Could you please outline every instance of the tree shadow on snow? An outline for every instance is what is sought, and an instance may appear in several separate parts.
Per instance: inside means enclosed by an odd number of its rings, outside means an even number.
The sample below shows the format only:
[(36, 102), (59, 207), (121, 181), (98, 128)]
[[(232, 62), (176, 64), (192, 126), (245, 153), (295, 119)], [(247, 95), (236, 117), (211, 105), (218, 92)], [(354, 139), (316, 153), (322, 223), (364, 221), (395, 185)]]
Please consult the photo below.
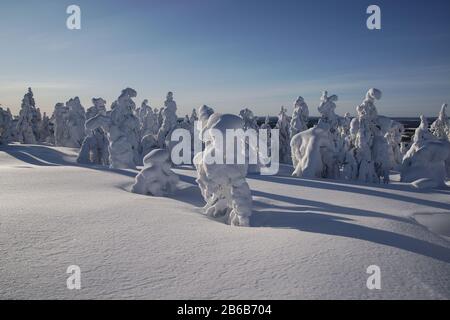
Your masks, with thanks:
[[(285, 185), (292, 185), (310, 188), (324, 189), (358, 194), (362, 194), (375, 197), (386, 198), (399, 201), (441, 209), (448, 210), (450, 205), (447, 203), (443, 203), (431, 200), (421, 199), (404, 195), (388, 192), (391, 190), (395, 190), (422, 193), (429, 192), (431, 191), (421, 190), (419, 191), (409, 186), (399, 185), (385, 185), (381, 186), (374, 184), (359, 184), (338, 180), (330, 180), (330, 181), (306, 179), (294, 177), (274, 176), (261, 176), (253, 175), (248, 177), (249, 179), (262, 180)], [(377, 191), (373, 189), (377, 187)], [(381, 191), (381, 187), (385, 192)]]
[(129, 169), (112, 169), (106, 166), (90, 164), (81, 164), (77, 163), (73, 156), (68, 155), (45, 145), (29, 145), (11, 144), (13, 145), (2, 146), (0, 150), (19, 160), (32, 165), (39, 166), (68, 166), (77, 167), (121, 174), (130, 177), (135, 177), (137, 173), (137, 170)]
[[(392, 219), (400, 222), (413, 223), (411, 220), (405, 218), (397, 217), (371, 211), (357, 209), (332, 205), (321, 202), (305, 200), (258, 191), (252, 191), (254, 196), (290, 203), (295, 206), (280, 206), (271, 204), (268, 206), (264, 203), (265, 208), (262, 210), (254, 210), (251, 220), (251, 227), (262, 227), (296, 229), (300, 231), (352, 238), (371, 242), (404, 250), (432, 258), (443, 262), (450, 263), (450, 249), (446, 247), (435, 244), (408, 236), (389, 231), (377, 229), (351, 223), (353, 220), (346, 217), (333, 215), (333, 214), (353, 215)], [(255, 200), (254, 203), (257, 207), (261, 202)], [(318, 213), (317, 211), (327, 212), (332, 214)]]

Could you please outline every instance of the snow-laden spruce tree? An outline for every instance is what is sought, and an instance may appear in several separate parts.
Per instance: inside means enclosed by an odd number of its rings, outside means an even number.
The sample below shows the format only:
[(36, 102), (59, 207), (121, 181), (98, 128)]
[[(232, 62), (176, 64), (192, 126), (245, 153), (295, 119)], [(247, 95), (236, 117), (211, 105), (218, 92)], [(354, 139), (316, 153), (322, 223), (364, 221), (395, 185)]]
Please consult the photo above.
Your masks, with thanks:
[(166, 99), (164, 103), (164, 107), (161, 110), (161, 119), (160, 121), (161, 125), (159, 129), (157, 138), (158, 144), (160, 148), (165, 148), (169, 146), (170, 136), (173, 131), (177, 126), (178, 122), (178, 118), (176, 113), (177, 111), (177, 107), (176, 103), (173, 98), (173, 92), (168, 92)]
[(166, 149), (155, 149), (144, 157), (144, 166), (140, 173), (136, 176), (134, 185), (132, 187), (132, 192), (140, 194), (155, 196), (165, 196), (171, 194), (176, 191), (179, 180), (178, 176), (171, 170), (170, 152)]
[(284, 163), (288, 164), (291, 163), (290, 136), (289, 127), (290, 129), (290, 118), (287, 114), (287, 109), (282, 105), (280, 111), (278, 115), (278, 120), (275, 128), (279, 130), (279, 155), (280, 163)]
[(433, 135), (434, 135), (439, 139), (443, 139), (449, 141), (450, 141), (450, 124), (449, 119), (446, 113), (447, 104), (443, 104), (439, 113), (438, 117), (432, 124), (430, 128), (431, 131)]
[(148, 99), (144, 99), (142, 102), (140, 107), (135, 110), (135, 114), (138, 119), (142, 125), (142, 123), (147, 113), (153, 109), (149, 106), (148, 101)]
[(199, 118), (198, 117), (196, 109), (194, 108), (192, 111), (192, 112), (189, 118), (190, 123), (193, 124), (196, 122), (194, 121), (198, 121)]
[(401, 148), (402, 138), (404, 131), (404, 126), (400, 123), (391, 119), (390, 125), (387, 131), (384, 135), (387, 141), (388, 145), (388, 155), (390, 163), (390, 169), (399, 170), (402, 163), (403, 155)]
[(139, 121), (134, 114), (135, 104), (132, 98), (137, 96), (136, 90), (129, 88), (125, 88), (122, 92), (118, 99), (112, 104), (111, 109), (105, 115), (99, 114), (86, 122), (86, 129), (90, 130), (94, 130), (101, 127), (107, 134), (109, 143), (110, 163), (110, 168), (134, 168), (141, 162), (139, 151)]
[(293, 113), (290, 124), (290, 136), (291, 138), (298, 133), (302, 131), (304, 131), (308, 129), (309, 114), (309, 110), (307, 105), (303, 98), (300, 95), (294, 103), (294, 106)]
[(12, 141), (13, 137), (13, 131), (12, 133), (13, 125), (13, 117), (9, 108), (8, 107), (5, 111), (1, 106), (0, 109), (0, 144), (6, 144)]
[(83, 141), (86, 134), (85, 125), (86, 119), (85, 110), (81, 103), (79, 98), (75, 97), (66, 102), (66, 106), (69, 112), (66, 115), (66, 124), (69, 137), (66, 141), (64, 146), (68, 147), (77, 148), (81, 147)]
[(415, 132), (413, 139), (413, 143), (410, 148), (404, 156), (401, 171), (401, 182), (411, 182), (416, 188), (423, 188), (445, 186), (445, 181), (446, 177), (450, 177), (450, 144), (447, 140), (439, 139), (428, 130), (428, 120), (421, 114), (421, 123)]
[(47, 115), (45, 111), (42, 116), (42, 119), (39, 125), (38, 132), (39, 130), (39, 141), (42, 142), (52, 143), (53, 139), (51, 137), (52, 134), (50, 126), (50, 119)]
[[(97, 129), (91, 130), (86, 129), (87, 135), (84, 140), (81, 147), (77, 160), (78, 163), (89, 164), (109, 165), (109, 142), (106, 133), (103, 128), (99, 127)], [(88, 120), (100, 115), (106, 116), (106, 101), (101, 98), (93, 98), (92, 100), (93, 106), (87, 109), (86, 118)]]
[(51, 120), (54, 125), (54, 141), (56, 146), (65, 146), (68, 139), (69, 141), (70, 136), (67, 125), (68, 109), (63, 103), (57, 103), (54, 108), (54, 112), (53, 112)]
[(270, 131), (271, 127), (270, 124), (270, 118), (268, 114), (265, 118), (264, 123), (261, 124), (260, 129), (265, 129)]
[(153, 135), (157, 134), (159, 130), (158, 121), (158, 116), (157, 116), (149, 105), (147, 100), (144, 100), (143, 104), (139, 110), (140, 122), (140, 127), (141, 137), (143, 137), (149, 134)]
[(336, 179), (340, 177), (340, 164), (344, 161), (345, 153), (341, 151), (344, 145), (340, 135), (340, 118), (335, 113), (336, 106), (335, 102), (339, 99), (336, 95), (328, 96), (327, 91), (324, 91), (320, 99), (320, 104), (318, 110), (321, 115), (317, 125), (314, 127), (298, 133), (292, 138), (290, 144), (292, 152), (292, 159), (295, 170), (292, 175), (302, 177), (311, 178), (315, 177)]
[[(224, 150), (227, 144), (226, 139), (226, 129), (243, 129), (244, 124), (241, 118), (235, 115), (214, 113), (209, 116), (204, 132), (203, 139), (205, 143), (205, 148), (204, 153), (200, 152), (195, 156), (194, 161), (197, 171), (197, 181), (206, 204), (204, 208), (208, 216), (224, 219), (225, 222), (235, 226), (249, 226), (249, 221), (252, 211), (252, 199), (250, 189), (245, 178), (247, 171), (247, 164), (237, 164), (235, 150)], [(227, 152), (233, 152), (229, 157), (234, 159), (234, 164), (226, 164), (226, 158)], [(244, 150), (245, 141), (238, 141)]]
[(21, 143), (31, 144), (35, 144), (38, 140), (38, 130), (40, 119), (40, 115), (35, 103), (32, 90), (29, 88), (22, 101), (21, 108), (18, 119), (16, 131), (18, 136), (18, 141)]
[(364, 100), (357, 108), (357, 116), (351, 121), (350, 133), (352, 137), (354, 154), (357, 164), (357, 170), (356, 174), (357, 180), (362, 182), (379, 183), (383, 180), (384, 184), (389, 182), (389, 170), (392, 165), (388, 156), (389, 152), (389, 147), (384, 133), (380, 127), (377, 111), (375, 105), (375, 101), (380, 99), (382, 94), (380, 90), (373, 88), (368, 91)]
[(256, 118), (251, 110), (247, 108), (245, 108), (240, 111), (239, 115), (242, 119), (244, 123), (244, 130), (251, 129), (253, 129), (257, 131), (259, 128), (257, 124), (257, 118)]

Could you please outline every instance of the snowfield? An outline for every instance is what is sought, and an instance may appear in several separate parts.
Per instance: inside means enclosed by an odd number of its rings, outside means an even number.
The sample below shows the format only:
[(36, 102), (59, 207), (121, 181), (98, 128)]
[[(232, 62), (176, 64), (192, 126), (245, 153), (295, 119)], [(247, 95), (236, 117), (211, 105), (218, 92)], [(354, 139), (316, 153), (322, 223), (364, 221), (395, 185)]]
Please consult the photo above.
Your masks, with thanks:
[[(293, 169), (284, 167), (279, 176), (250, 175), (247, 179), (252, 191), (254, 208), (249, 227), (233, 227), (203, 216), (201, 208), (204, 204), (195, 180), (196, 171), (189, 167), (173, 169), (181, 177), (180, 190), (169, 198), (159, 198), (130, 193), (137, 170), (115, 170), (97, 166), (84, 166), (76, 163), (77, 149), (15, 144), (0, 147), (0, 299), (302, 299), (450, 299), (450, 188), (430, 191), (417, 190), (407, 184), (396, 182), (386, 186), (317, 179), (302, 179), (289, 176)], [(66, 268), (77, 264), (81, 269), (81, 290), (68, 290), (66, 286)], [(381, 290), (368, 290), (366, 268), (375, 264), (381, 268)]]

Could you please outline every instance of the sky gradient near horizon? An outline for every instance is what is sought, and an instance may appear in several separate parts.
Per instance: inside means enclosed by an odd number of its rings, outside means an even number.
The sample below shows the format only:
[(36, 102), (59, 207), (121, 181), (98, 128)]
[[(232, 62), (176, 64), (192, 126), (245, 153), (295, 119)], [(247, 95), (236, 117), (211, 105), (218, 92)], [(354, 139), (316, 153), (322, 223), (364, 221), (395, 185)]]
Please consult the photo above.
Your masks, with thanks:
[[(148, 98), (152, 107), (161, 107), (167, 91), (173, 91), (181, 116), (206, 103), (220, 112), (237, 112), (243, 107), (249, 107), (258, 115), (276, 115), (281, 105), (287, 106), (290, 113), (295, 97), (302, 94), (309, 106), (311, 115), (316, 115), (322, 89), (339, 96), (336, 113), (355, 112), (355, 108), (362, 100), (368, 88), (375, 87), (383, 90), (383, 97), (377, 104), (380, 113), (389, 116), (436, 116), (442, 103), (450, 101), (450, 0), (380, 0), (376, 1), (356, 0), (270, 0), (95, 0), (17, 0), (0, 2), (0, 104), (18, 114), (21, 100), (29, 85), (33, 88), (36, 101), (41, 110), (51, 113), (55, 104), (79, 95), (85, 108), (91, 106), (91, 97), (104, 97), (110, 103), (128, 86), (138, 90), (137, 105)], [(66, 29), (66, 7), (72, 4), (80, 5), (82, 15), (82, 29), (73, 31)], [(373, 3), (381, 7), (382, 29), (371, 31), (366, 28), (366, 8)]]

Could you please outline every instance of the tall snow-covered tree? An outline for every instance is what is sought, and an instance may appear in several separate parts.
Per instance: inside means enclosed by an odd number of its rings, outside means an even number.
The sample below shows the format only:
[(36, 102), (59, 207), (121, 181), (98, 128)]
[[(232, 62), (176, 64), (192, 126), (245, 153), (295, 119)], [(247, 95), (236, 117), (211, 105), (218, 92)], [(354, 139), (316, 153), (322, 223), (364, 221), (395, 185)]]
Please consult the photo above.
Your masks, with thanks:
[(134, 114), (135, 104), (133, 100), (137, 95), (136, 90), (129, 88), (125, 88), (122, 92), (118, 99), (111, 105), (111, 110), (104, 115), (100, 114), (90, 119), (86, 123), (87, 130), (94, 130), (100, 127), (107, 132), (109, 144), (110, 162), (110, 167), (115, 168), (134, 168), (142, 162), (139, 150), (139, 120)]
[(177, 126), (178, 122), (178, 118), (176, 113), (177, 109), (177, 105), (173, 98), (173, 92), (168, 92), (164, 106), (161, 110), (161, 125), (158, 132), (158, 136), (157, 141), (160, 148), (164, 148), (168, 147), (168, 139), (170, 139), (170, 135)]
[(22, 101), (21, 108), (17, 125), (18, 141), (22, 143), (33, 144), (38, 142), (38, 133), (40, 121), (40, 114), (36, 106), (35, 102), (31, 88), (29, 88)]
[(294, 103), (294, 106), (293, 113), (290, 124), (290, 136), (291, 138), (296, 134), (302, 131), (304, 131), (308, 129), (309, 114), (309, 110), (307, 105), (303, 98), (300, 95)]
[(279, 143), (280, 151), (279, 158), (281, 163), (291, 163), (290, 137), (290, 131), (289, 133), (290, 123), (290, 118), (287, 114), (287, 109), (282, 105), (279, 113), (276, 127), (279, 131)]

